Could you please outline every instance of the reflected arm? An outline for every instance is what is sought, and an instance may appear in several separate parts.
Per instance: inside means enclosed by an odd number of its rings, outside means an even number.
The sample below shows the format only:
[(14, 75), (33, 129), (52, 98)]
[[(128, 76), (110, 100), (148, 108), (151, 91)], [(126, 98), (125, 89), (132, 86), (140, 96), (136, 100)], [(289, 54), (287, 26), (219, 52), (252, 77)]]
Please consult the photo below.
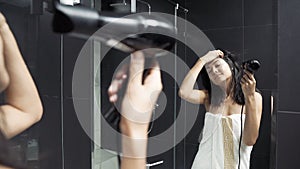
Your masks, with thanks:
[(253, 95), (249, 95), (245, 96), (245, 113), (246, 115), (244, 127), (243, 141), (246, 145), (251, 146), (255, 144), (259, 134), (259, 130), (262, 112), (262, 95), (257, 92), (256, 91)]
[(200, 59), (198, 59), (198, 60), (191, 70), (188, 73), (184, 79), (181, 86), (180, 85), (179, 96), (182, 98), (192, 103), (197, 104), (204, 104), (205, 101), (208, 96), (208, 92), (206, 90), (202, 90), (194, 89), (194, 86), (196, 82), (197, 77), (200, 72), (205, 64), (205, 62)]

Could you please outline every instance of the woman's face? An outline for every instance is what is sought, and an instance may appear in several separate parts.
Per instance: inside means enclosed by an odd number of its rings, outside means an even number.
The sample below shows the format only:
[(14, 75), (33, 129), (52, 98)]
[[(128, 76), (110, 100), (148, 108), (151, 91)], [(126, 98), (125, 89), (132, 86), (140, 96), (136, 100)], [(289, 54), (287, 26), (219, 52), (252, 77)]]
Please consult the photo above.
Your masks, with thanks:
[(209, 63), (205, 65), (207, 72), (211, 81), (216, 85), (223, 85), (230, 77), (231, 79), (232, 73), (229, 66), (225, 60), (221, 58), (217, 58), (215, 59)]

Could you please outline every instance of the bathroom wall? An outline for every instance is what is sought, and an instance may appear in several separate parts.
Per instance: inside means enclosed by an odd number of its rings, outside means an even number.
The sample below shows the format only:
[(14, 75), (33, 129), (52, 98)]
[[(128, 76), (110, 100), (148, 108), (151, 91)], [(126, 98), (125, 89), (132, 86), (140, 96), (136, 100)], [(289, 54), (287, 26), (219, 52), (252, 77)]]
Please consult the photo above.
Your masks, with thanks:
[(300, 51), (299, 47), (300, 37), (299, 31), (300, 25), (299, 19), (300, 15), (299, 10), (300, 2), (296, 0), (291, 0), (287, 1), (279, 0), (278, 7), (278, 23), (279, 27), (278, 34), (278, 43), (279, 55), (278, 66), (279, 72), (278, 83), (279, 99), (277, 125), (277, 169), (294, 168), (298, 168), (299, 164), (300, 150), (298, 146), (300, 139), (300, 135), (298, 131), (300, 126), (299, 122), (300, 118), (300, 111), (298, 95), (300, 94), (300, 88), (299, 90), (300, 82), (299, 74), (300, 70), (299, 67), (300, 61), (298, 54)]

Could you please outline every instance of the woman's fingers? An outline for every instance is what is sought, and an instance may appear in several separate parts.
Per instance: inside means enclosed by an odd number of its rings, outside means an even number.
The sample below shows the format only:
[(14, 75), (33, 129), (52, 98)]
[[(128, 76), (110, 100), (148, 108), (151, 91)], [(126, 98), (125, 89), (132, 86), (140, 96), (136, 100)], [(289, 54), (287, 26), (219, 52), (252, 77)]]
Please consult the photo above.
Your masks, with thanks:
[(113, 94), (117, 92), (118, 92), (118, 90), (122, 87), (123, 83), (126, 78), (126, 76), (121, 77), (123, 78), (118, 78), (117, 80), (117, 78), (112, 81), (110, 86), (108, 90), (109, 95), (110, 94)]
[(113, 94), (109, 96), (109, 101), (113, 103), (117, 102), (118, 97), (117, 94)]
[(124, 65), (120, 70), (118, 70), (108, 89), (108, 94), (110, 102), (116, 102), (118, 97), (117, 94), (120, 89), (121, 89), (124, 84), (125, 81), (127, 77), (128, 65)]
[(127, 77), (128, 70), (128, 66), (130, 65), (126, 64), (124, 65), (119, 69), (115, 75), (115, 78), (118, 79), (122, 78)]
[(108, 90), (108, 93), (110, 102), (116, 102), (117, 100), (117, 94), (118, 92), (122, 87), (125, 80), (126, 79), (117, 79), (113, 80)]
[(142, 84), (142, 80), (144, 67), (145, 61), (144, 54), (140, 51), (138, 51), (131, 54), (131, 58), (129, 72), (129, 83), (136, 84)]
[(222, 58), (224, 57), (224, 53), (220, 50), (217, 50), (218, 56)]
[(249, 78), (247, 79), (254, 80), (254, 78), (253, 74), (248, 71), (249, 70), (244, 70), (244, 76), (247, 76)]
[(245, 84), (246, 83), (251, 84), (255, 84), (256, 82), (256, 81), (253, 74), (246, 70), (244, 70), (244, 74), (242, 78)]
[(246, 81), (244, 78), (241, 78), (241, 82), (243, 85)]

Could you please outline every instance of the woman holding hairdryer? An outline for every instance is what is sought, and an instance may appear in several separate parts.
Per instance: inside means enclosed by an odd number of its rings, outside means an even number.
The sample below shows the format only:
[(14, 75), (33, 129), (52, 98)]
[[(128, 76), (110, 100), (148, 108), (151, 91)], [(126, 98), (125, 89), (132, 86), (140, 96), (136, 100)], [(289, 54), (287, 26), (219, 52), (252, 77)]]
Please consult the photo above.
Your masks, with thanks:
[[(197, 154), (193, 163), (192, 169), (249, 169), (250, 164), (250, 154), (259, 134), (259, 129), (262, 111), (262, 95), (256, 91), (256, 81), (253, 74), (246, 70), (242, 70), (231, 53), (219, 50), (209, 51), (209, 52), (198, 60), (188, 73), (183, 81), (179, 91), (180, 97), (194, 104), (204, 104), (206, 111), (204, 126), (202, 132), (202, 137)], [(204, 88), (204, 90), (194, 89), (197, 77), (200, 74)]]

